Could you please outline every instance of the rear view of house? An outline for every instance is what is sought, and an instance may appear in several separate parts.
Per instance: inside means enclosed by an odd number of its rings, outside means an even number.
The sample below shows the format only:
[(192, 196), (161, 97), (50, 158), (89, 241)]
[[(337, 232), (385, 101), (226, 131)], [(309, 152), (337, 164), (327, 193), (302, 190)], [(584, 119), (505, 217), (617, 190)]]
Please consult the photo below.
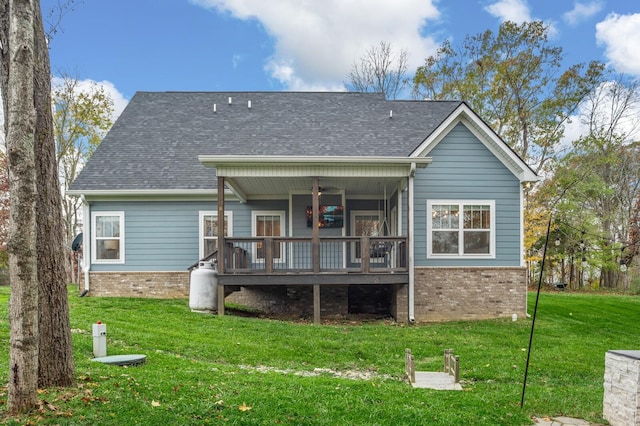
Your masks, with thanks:
[(526, 275), (523, 263), (523, 185), (539, 178), (464, 102), (387, 101), (382, 94), (346, 93), (254, 92), (136, 93), (69, 191), (84, 200), (84, 286), (90, 296), (187, 297), (189, 292), (189, 266), (214, 252), (218, 270), (218, 311), (223, 314), (225, 299), (267, 311), (321, 317), (352, 314), (391, 315), (399, 322), (505, 317), (526, 312)]

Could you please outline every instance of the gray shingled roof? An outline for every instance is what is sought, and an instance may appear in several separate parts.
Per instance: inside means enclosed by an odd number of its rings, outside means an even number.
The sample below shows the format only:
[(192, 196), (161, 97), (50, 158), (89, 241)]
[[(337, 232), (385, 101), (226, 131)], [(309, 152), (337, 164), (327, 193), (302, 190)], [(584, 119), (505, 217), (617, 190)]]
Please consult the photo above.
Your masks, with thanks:
[[(216, 186), (215, 171), (204, 167), (197, 159), (198, 155), (352, 156), (407, 156), (416, 148), (459, 106), (461, 102), (417, 101), (387, 101), (382, 94), (358, 93), (301, 92), (137, 92), (70, 188), (74, 191), (99, 190), (134, 190), (209, 189)], [(388, 117), (393, 110), (393, 119)]]

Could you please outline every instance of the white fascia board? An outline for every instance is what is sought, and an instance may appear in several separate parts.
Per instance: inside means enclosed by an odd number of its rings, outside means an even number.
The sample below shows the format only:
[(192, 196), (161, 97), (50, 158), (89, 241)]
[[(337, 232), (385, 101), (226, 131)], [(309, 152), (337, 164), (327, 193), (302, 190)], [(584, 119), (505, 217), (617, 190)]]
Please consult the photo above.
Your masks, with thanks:
[(462, 122), (485, 146), (488, 149), (522, 182), (536, 182), (542, 179), (512, 150), (511, 150), (487, 124), (465, 104), (461, 104), (419, 147), (409, 156), (413, 158), (428, 155), (431, 151), (458, 123)]
[(430, 157), (381, 157), (377, 156), (365, 157), (337, 156), (263, 156), (241, 155), (198, 155), (199, 162), (208, 167), (231, 166), (236, 165), (240, 166), (253, 165), (267, 165), (271, 167), (303, 165), (317, 165), (321, 166), (332, 165), (376, 166), (387, 165), (409, 165), (414, 163), (419, 167), (425, 167), (432, 162)]
[[(148, 200), (152, 199), (163, 200), (173, 199), (182, 200), (190, 199), (197, 200), (211, 200), (217, 196), (217, 189), (155, 189), (153, 190), (73, 190), (67, 191), (67, 195), (78, 196), (82, 196), (91, 201), (99, 200), (128, 199), (135, 199)], [(234, 194), (230, 190), (225, 190), (225, 194), (235, 198)]]
[(207, 167), (215, 167), (217, 176), (226, 178), (257, 177), (284, 177), (291, 178), (312, 176), (373, 177), (406, 177), (414, 167), (425, 167), (432, 162), (430, 157), (411, 158), (407, 157), (317, 157), (287, 156), (283, 157), (275, 156), (207, 156), (198, 156), (200, 162)]

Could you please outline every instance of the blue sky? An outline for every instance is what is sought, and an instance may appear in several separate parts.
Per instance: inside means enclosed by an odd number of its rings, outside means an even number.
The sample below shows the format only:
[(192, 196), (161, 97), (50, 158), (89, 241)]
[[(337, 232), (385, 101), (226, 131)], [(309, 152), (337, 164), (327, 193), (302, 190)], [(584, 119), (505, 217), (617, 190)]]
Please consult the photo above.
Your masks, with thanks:
[[(408, 51), (412, 74), (445, 38), (455, 43), (487, 29), (496, 30), (505, 19), (518, 22), (539, 18), (552, 26), (553, 43), (563, 48), (567, 64), (600, 60), (625, 73), (640, 76), (640, 0), (276, 0), (83, 0), (66, 12), (50, 44), (52, 72), (69, 74), (81, 80), (102, 84), (113, 95), (119, 112), (136, 91), (254, 91), (291, 90), (341, 90), (353, 63), (369, 48), (383, 40)], [(41, 0), (44, 13), (60, 0)]]

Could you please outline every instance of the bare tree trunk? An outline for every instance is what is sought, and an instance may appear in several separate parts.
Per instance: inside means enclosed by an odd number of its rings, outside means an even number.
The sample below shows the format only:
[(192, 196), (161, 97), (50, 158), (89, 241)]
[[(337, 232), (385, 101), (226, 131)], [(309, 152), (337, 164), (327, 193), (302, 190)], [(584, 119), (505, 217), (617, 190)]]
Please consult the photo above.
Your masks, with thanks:
[(68, 386), (73, 383), (74, 373), (74, 365), (69, 317), (65, 267), (66, 257), (64, 242), (65, 235), (62, 217), (62, 200), (58, 175), (51, 103), (51, 80), (49, 55), (45, 37), (39, 1), (35, 1), (34, 10), (35, 60), (34, 81), (34, 99), (37, 116), (35, 142), (35, 158), (38, 187), (38, 200), (36, 204), (37, 218), (37, 247), (39, 294), (39, 358), (38, 381), (39, 387)]
[(8, 94), (9, 62), (9, 0), (0, 0), (0, 94), (3, 98), (2, 106), (5, 119), (4, 122), (4, 129), (3, 129), (5, 136), (8, 132), (8, 102), (6, 98)]
[(8, 122), (7, 145), (10, 188), (10, 224), (8, 245), (11, 283), (10, 316), (10, 371), (7, 406), (10, 415), (32, 410), (37, 404), (38, 338), (38, 288), (36, 254), (36, 180), (34, 147), (36, 114), (33, 101), (34, 89), (34, 45), (33, 4), (31, 0), (9, 0), (9, 15), (9, 70), (7, 99), (8, 107)]

